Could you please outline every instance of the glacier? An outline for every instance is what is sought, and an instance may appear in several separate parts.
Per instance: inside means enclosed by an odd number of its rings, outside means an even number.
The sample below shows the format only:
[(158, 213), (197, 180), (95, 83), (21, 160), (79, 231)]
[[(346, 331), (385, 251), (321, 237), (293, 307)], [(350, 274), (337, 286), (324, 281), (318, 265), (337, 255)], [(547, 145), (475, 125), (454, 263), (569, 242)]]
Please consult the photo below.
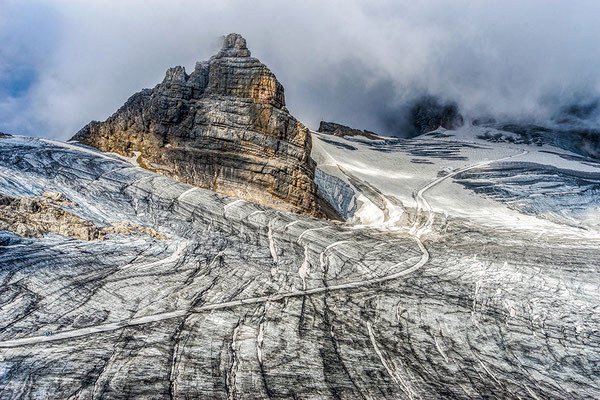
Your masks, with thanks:
[(0, 193), (15, 197), (33, 197), (48, 191), (61, 193), (74, 204), (66, 210), (101, 227), (124, 221), (158, 231), (164, 238), (137, 233), (107, 235), (103, 240), (83, 241), (49, 232), (41, 238), (28, 238), (0, 230), (0, 398), (37, 398), (93, 399), (150, 398), (270, 398), (427, 399), (450, 398), (600, 398), (600, 294), (599, 163), (551, 145), (488, 141), (482, 127), (467, 126), (451, 131), (441, 129), (410, 139), (339, 137), (312, 132), (319, 190), (347, 222), (321, 220), (274, 209), (191, 186), (140, 168), (126, 158), (78, 144), (15, 136), (0, 139)]

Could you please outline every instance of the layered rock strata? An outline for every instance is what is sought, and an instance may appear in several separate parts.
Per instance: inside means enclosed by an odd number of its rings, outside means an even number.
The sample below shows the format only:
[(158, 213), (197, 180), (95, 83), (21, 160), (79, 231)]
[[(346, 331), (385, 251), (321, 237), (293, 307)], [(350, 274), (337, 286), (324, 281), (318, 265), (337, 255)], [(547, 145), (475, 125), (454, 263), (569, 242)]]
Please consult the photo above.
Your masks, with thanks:
[(93, 121), (80, 130), (72, 139), (105, 151), (118, 153), (129, 157), (136, 156), (140, 166), (197, 186), (273, 207), (318, 217), (325, 217), (327, 205), (318, 198), (314, 180), (315, 162), (310, 158), (311, 142), (309, 130), (293, 117), (285, 107), (284, 89), (270, 70), (257, 59), (251, 57), (244, 38), (237, 34), (230, 34), (225, 38), (222, 49), (207, 61), (197, 63), (193, 72), (189, 74), (180, 66), (169, 69), (162, 83), (151, 89), (145, 89), (135, 94), (114, 114), (104, 122)]

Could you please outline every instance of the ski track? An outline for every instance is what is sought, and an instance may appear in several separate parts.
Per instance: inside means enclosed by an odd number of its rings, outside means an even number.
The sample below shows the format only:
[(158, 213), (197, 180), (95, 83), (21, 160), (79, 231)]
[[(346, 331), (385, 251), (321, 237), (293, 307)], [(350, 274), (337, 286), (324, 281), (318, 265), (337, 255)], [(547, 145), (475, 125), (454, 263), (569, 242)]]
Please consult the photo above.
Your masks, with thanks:
[[(412, 266), (396, 273), (380, 277), (323, 287), (288, 292), (211, 304), (193, 308), (162, 313), (88, 327), (64, 331), (48, 336), (34, 336), (10, 340), (0, 341), (0, 348), (8, 348), (69, 339), (100, 333), (112, 331), (124, 328), (162, 321), (215, 310), (227, 309), (233, 307), (277, 301), (289, 298), (321, 294), (327, 292), (355, 289), (397, 279), (411, 274), (419, 269), (429, 261), (430, 255), (420, 239), (421, 235), (431, 228), (434, 216), (433, 209), (423, 195), (429, 190), (447, 179), (466, 171), (527, 154), (528, 150), (521, 153), (495, 160), (490, 160), (460, 169), (437, 179), (429, 183), (417, 192), (417, 221), (411, 229), (410, 233), (422, 254), (418, 262)], [(428, 218), (426, 224), (418, 224), (423, 207), (427, 210)], [(175, 254), (179, 255), (184, 245), (176, 250), (173, 255), (163, 260), (159, 260), (158, 263), (175, 261)], [(300, 243), (304, 235), (309, 232), (326, 228), (325, 227), (307, 229), (296, 239)], [(244, 201), (242, 200), (234, 200), (224, 206), (224, 212), (228, 208)], [(323, 253), (341, 242), (337, 242), (328, 246)], [(402, 261), (389, 269), (402, 265), (406, 261)]]
[[(499, 159), (486, 161), (460, 169), (439, 178), (431, 182), (422, 188), (417, 193), (417, 215), (415, 223), (411, 229), (410, 233), (419, 237), (424, 233), (431, 230), (434, 219), (434, 213), (432, 208), (428, 201), (423, 196), (424, 193), (447, 179), (467, 171), (489, 165), (493, 163), (503, 161), (527, 154), (530, 152), (525, 149), (523, 152)], [(428, 217), (426, 224), (418, 224), (420, 213), (424, 207), (427, 211)]]

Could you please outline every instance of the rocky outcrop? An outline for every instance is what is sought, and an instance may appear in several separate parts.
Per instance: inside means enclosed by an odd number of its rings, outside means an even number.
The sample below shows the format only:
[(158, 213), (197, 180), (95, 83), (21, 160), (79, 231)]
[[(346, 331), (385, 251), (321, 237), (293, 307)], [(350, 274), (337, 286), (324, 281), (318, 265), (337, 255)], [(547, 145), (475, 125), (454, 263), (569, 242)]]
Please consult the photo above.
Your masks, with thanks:
[(62, 209), (58, 205), (69, 205), (63, 197), (55, 199), (46, 196), (17, 198), (0, 194), (0, 230), (8, 230), (24, 237), (42, 237), (45, 233), (52, 232), (83, 240), (90, 240), (99, 239), (100, 231), (93, 223)]
[(152, 229), (128, 222), (116, 222), (107, 227), (99, 228), (92, 222), (63, 209), (62, 207), (75, 207), (76, 205), (68, 200), (63, 194), (54, 192), (44, 192), (42, 196), (26, 197), (16, 197), (0, 194), (0, 230), (10, 231), (24, 237), (33, 238), (42, 238), (44, 234), (52, 232), (73, 238), (86, 241), (104, 239), (106, 234), (116, 234), (129, 235), (133, 233), (142, 233), (154, 238), (164, 240), (166, 237)]
[(456, 103), (450, 102), (445, 103), (434, 97), (429, 96), (425, 96), (416, 101), (410, 110), (410, 117), (412, 125), (418, 134), (426, 133), (437, 129), (440, 127), (447, 129), (454, 129), (464, 125), (464, 119), (460, 113)]
[(225, 38), (222, 49), (207, 61), (197, 63), (193, 72), (189, 74), (180, 66), (169, 69), (162, 83), (151, 89), (145, 89), (135, 94), (114, 114), (104, 122), (93, 121), (77, 133), (72, 139), (108, 152), (114, 152), (127, 156), (137, 155), (138, 163), (145, 168), (197, 186), (269, 206), (319, 217), (325, 216), (326, 205), (318, 197), (314, 180), (315, 162), (310, 158), (311, 142), (309, 130), (293, 117), (285, 107), (284, 89), (270, 70), (257, 59), (251, 57), (244, 38), (237, 34), (230, 34)]
[(343, 125), (331, 122), (321, 121), (319, 127), (318, 132), (323, 133), (331, 134), (337, 136), (343, 137), (348, 136), (363, 136), (373, 140), (377, 140), (382, 139), (376, 133), (366, 130), (362, 130), (356, 129)]
[(146, 227), (141, 225), (132, 223), (128, 221), (119, 221), (111, 224), (110, 226), (104, 227), (100, 229), (100, 239), (104, 239), (105, 235), (114, 234), (126, 235), (139, 234), (144, 234), (155, 239), (161, 240), (165, 240), (168, 238), (161, 233), (151, 228)]

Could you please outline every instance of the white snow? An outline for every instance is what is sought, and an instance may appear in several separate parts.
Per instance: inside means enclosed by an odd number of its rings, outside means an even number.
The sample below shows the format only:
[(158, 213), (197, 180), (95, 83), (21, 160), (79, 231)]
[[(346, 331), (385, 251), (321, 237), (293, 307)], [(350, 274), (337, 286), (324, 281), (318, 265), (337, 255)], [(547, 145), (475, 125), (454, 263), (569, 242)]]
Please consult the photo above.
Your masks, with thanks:
[[(510, 143), (506, 142), (493, 143), (476, 137), (489, 129), (473, 126), (467, 126), (455, 131), (444, 131), (449, 137), (422, 136), (406, 141), (388, 140), (384, 145), (380, 140), (378, 145), (387, 151), (379, 151), (368, 141), (334, 136), (313, 132), (313, 146), (312, 157), (316, 160), (319, 169), (342, 180), (352, 186), (360, 206), (350, 221), (359, 225), (384, 227), (402, 227), (409, 222), (402, 216), (406, 209), (415, 209), (419, 207), (417, 192), (437, 180), (440, 175), (455, 175), (457, 171), (478, 165), (483, 166), (501, 161), (537, 163), (575, 171), (600, 173), (600, 168), (588, 163), (561, 157), (578, 156), (574, 153), (552, 146), (542, 146)], [(428, 189), (428, 205), (435, 213), (455, 217), (467, 218), (480, 225), (509, 230), (527, 230), (539, 234), (550, 232), (559, 235), (591, 236), (600, 237), (600, 232), (580, 229), (559, 223), (548, 215), (527, 215), (509, 207), (505, 204), (479, 195), (450, 179), (442, 179)], [(427, 149), (426, 144), (439, 143), (441, 147), (458, 145), (458, 151), (455, 155), (466, 159), (452, 159), (411, 153), (411, 149)], [(379, 207), (367, 198), (364, 193), (353, 185), (344, 170), (348, 171), (355, 177), (367, 183), (381, 193), (387, 211)], [(600, 208), (591, 208), (582, 215), (589, 221), (600, 221)], [(401, 201), (402, 206), (396, 206), (385, 199), (392, 196)], [(430, 232), (433, 221), (428, 221), (420, 233)], [(573, 217), (561, 215), (562, 219), (577, 224)], [(384, 212), (389, 212), (389, 219), (384, 219)], [(514, 160), (506, 158), (518, 156)], [(411, 162), (416, 159), (422, 162)]]

